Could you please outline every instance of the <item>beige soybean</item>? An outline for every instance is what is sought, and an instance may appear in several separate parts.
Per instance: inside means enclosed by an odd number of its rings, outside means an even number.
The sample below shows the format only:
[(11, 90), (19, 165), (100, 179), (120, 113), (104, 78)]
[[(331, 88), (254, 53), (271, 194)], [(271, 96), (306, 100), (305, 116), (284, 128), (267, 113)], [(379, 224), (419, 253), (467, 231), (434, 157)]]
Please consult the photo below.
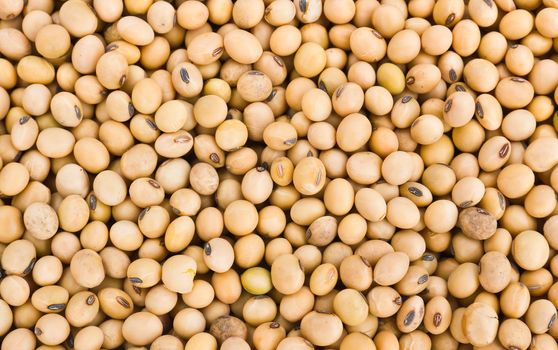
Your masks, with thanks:
[(92, 349), (97, 347), (101, 347), (104, 339), (104, 335), (102, 331), (99, 327), (93, 326), (88, 326), (76, 333), (74, 340), (74, 346), (79, 347), (86, 349)]
[(97, 27), (98, 21), (94, 13), (91, 8), (82, 2), (74, 0), (65, 3), (60, 9), (60, 22), (68, 31), (72, 36), (81, 37), (93, 33)]
[(329, 293), (334, 287), (338, 280), (338, 272), (335, 266), (329, 263), (325, 263), (320, 265), (315, 268), (310, 277), (309, 287), (313, 295), (325, 295)]
[[(301, 320), (301, 333), (314, 344), (320, 346), (324, 346), (331, 345), (341, 337), (343, 327), (342, 322), (335, 314), (329, 314), (312, 311)], [(318, 332), (316, 328), (318, 324), (322, 332)]]
[(325, 52), (323, 48), (317, 44), (312, 42), (308, 42), (300, 46), (295, 55), (294, 62), (294, 66), (298, 73), (305, 77), (313, 77), (317, 75), (325, 68), (326, 62), (326, 57)]
[(136, 312), (126, 319), (122, 325), (122, 336), (127, 340), (135, 344), (141, 345), (145, 345), (150, 343), (163, 333), (163, 326), (160, 320), (154, 315), (148, 312)]
[[(514, 238), (512, 245), (512, 255), (514, 256), (514, 260), (518, 265), (527, 270), (535, 270), (543, 266), (547, 261), (549, 253), (549, 248), (548, 243), (541, 234), (535, 231), (528, 230), (521, 233)], [(538, 254), (529, 254), (523, 249), (537, 249)]]
[(58, 231), (59, 221), (56, 212), (52, 207), (45, 203), (32, 203), (25, 211), (23, 215), (23, 222), (27, 230), (34, 236), (39, 239), (47, 239), (52, 237)]
[(396, 319), (396, 324), (398, 329), (406, 333), (412, 332), (414, 330), (418, 327), (424, 318), (425, 310), (424, 302), (422, 298), (418, 296), (412, 296), (403, 303), (397, 314)]
[(118, 33), (122, 38), (130, 43), (135, 45), (142, 46), (146, 45), (152, 42), (154, 38), (154, 34), (153, 30), (146, 21), (134, 16), (125, 16), (120, 19), (117, 23), (117, 29)]
[(214, 238), (206, 243), (204, 246), (204, 261), (208, 267), (212, 270), (216, 272), (224, 272), (228, 270), (232, 265), (234, 261), (234, 253), (233, 248), (227, 240), (220, 238)]
[(503, 322), (500, 326), (498, 333), (498, 338), (500, 342), (504, 345), (502, 346), (515, 347), (520, 349), (524, 348), (528, 348), (531, 342), (531, 334), (529, 329), (525, 323), (519, 320), (513, 319), (508, 319)]
[(545, 299), (540, 299), (533, 302), (529, 307), (525, 316), (525, 322), (533, 334), (541, 334), (546, 332), (552, 325), (556, 316), (556, 311), (552, 307), (550, 301)]
[(449, 125), (453, 127), (457, 127), (465, 125), (473, 116), (475, 112), (475, 103), (473, 97), (469, 94), (465, 92), (458, 91), (447, 97), (448, 98), (445, 103), (443, 113), (444, 111), (444, 119)]
[(296, 13), (296, 9), (294, 4), (290, 2), (284, 1), (278, 2), (273, 2), (267, 5), (264, 14), (264, 19), (270, 24), (276, 26), (289, 23), (295, 17)]
[(448, 279), (448, 290), (450, 294), (456, 297), (461, 298), (465, 298), (472, 295), (478, 288), (479, 284), (479, 268), (476, 264), (472, 263), (465, 263), (460, 265), (451, 272)]
[(259, 59), (263, 52), (262, 46), (254, 35), (247, 31), (239, 29), (235, 29), (224, 35), (224, 48), (228, 55), (236, 61), (243, 64), (250, 64), (255, 62)]
[(498, 329), (498, 317), (495, 311), (489, 306), (483, 303), (474, 303), (469, 306), (466, 309), (463, 316), (463, 331), (469, 342), (476, 346), (485, 346), (493, 342), (496, 337)]
[(185, 255), (176, 255), (166, 260), (161, 269), (161, 279), (164, 285), (170, 290), (179, 293), (187, 293), (191, 291), (193, 287), (193, 279), (196, 273), (197, 265), (194, 259)]
[(71, 260), (70, 267), (72, 275), (76, 282), (85, 287), (91, 288), (100, 284), (103, 280), (105, 276), (105, 273), (101, 257), (95, 252), (89, 249), (82, 249), (73, 256)]
[(409, 257), (405, 253), (399, 252), (393, 252), (385, 255), (380, 258), (374, 267), (374, 281), (379, 284), (385, 286), (390, 286), (400, 281), (404, 276), (406, 274), (409, 267)]
[(484, 254), (480, 261), (480, 268), (479, 281), (482, 287), (487, 291), (494, 293), (499, 292), (506, 288), (511, 279), (511, 264), (505, 255), (499, 252), (494, 251)]
[(336, 313), (344, 324), (351, 326), (352, 325), (357, 325), (365, 321), (368, 311), (368, 305), (366, 300), (362, 294), (355, 290), (349, 289), (344, 289), (335, 296), (333, 303), (333, 307)]
[(338, 145), (343, 151), (348, 152), (356, 151), (366, 143), (372, 133), (372, 128), (370, 123), (364, 115), (358, 113), (354, 113), (345, 117), (337, 127), (336, 136), (336, 140)]
[(274, 287), (283, 294), (293, 294), (299, 290), (304, 282), (304, 274), (297, 258), (291, 254), (284, 254), (275, 259), (271, 267), (271, 279)]
[[(417, 206), (410, 200), (404, 197), (396, 197), (387, 202), (386, 215), (386, 219), (393, 225), (400, 228), (404, 229), (408, 229), (412, 228), (419, 223), (420, 219), (420, 212)], [(405, 213), (405, 216), (401, 215), (401, 213)]]
[(152, 259), (148, 258), (141, 258), (133, 261), (127, 268), (127, 277), (130, 282), (134, 285), (140, 288), (147, 288), (151, 287), (155, 285), (160, 281), (161, 277), (161, 265), (156, 261)]
[(38, 340), (47, 345), (57, 345), (62, 343), (70, 333), (70, 327), (67, 320), (63, 317), (57, 314), (46, 314), (39, 319), (35, 325), (34, 332)]

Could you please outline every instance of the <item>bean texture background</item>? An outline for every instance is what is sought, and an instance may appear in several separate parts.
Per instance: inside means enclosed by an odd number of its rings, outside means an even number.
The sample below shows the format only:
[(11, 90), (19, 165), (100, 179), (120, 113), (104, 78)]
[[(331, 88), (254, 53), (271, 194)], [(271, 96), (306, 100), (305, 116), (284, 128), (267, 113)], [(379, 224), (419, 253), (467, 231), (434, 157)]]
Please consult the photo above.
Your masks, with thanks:
[(0, 0), (0, 350), (105, 350), (558, 350), (558, 0)]

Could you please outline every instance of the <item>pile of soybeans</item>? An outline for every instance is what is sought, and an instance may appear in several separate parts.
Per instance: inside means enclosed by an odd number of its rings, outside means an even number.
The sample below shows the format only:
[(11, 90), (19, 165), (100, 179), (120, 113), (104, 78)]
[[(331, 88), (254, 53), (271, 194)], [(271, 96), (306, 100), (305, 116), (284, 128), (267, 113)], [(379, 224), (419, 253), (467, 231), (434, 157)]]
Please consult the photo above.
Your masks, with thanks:
[(558, 0), (9, 0), (0, 0), (0, 350), (98, 350), (102, 349), (213, 350), (558, 350), (558, 111)]

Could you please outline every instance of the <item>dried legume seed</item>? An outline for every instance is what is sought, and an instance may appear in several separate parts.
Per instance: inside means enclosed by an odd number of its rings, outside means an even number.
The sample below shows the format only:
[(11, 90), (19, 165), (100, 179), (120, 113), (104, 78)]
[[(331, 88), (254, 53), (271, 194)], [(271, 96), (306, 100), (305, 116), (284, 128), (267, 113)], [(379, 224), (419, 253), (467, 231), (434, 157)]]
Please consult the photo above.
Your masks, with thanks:
[(220, 0), (198, 1), (106, 0), (100, 1), (0, 0), (0, 112), (0, 333), (3, 349), (46, 347), (226, 350), (269, 349), (457, 349), (461, 347), (556, 350), (556, 256), (557, 124), (553, 102), (558, 102), (556, 1), (468, 0), (357, 1), (341, 0)]

